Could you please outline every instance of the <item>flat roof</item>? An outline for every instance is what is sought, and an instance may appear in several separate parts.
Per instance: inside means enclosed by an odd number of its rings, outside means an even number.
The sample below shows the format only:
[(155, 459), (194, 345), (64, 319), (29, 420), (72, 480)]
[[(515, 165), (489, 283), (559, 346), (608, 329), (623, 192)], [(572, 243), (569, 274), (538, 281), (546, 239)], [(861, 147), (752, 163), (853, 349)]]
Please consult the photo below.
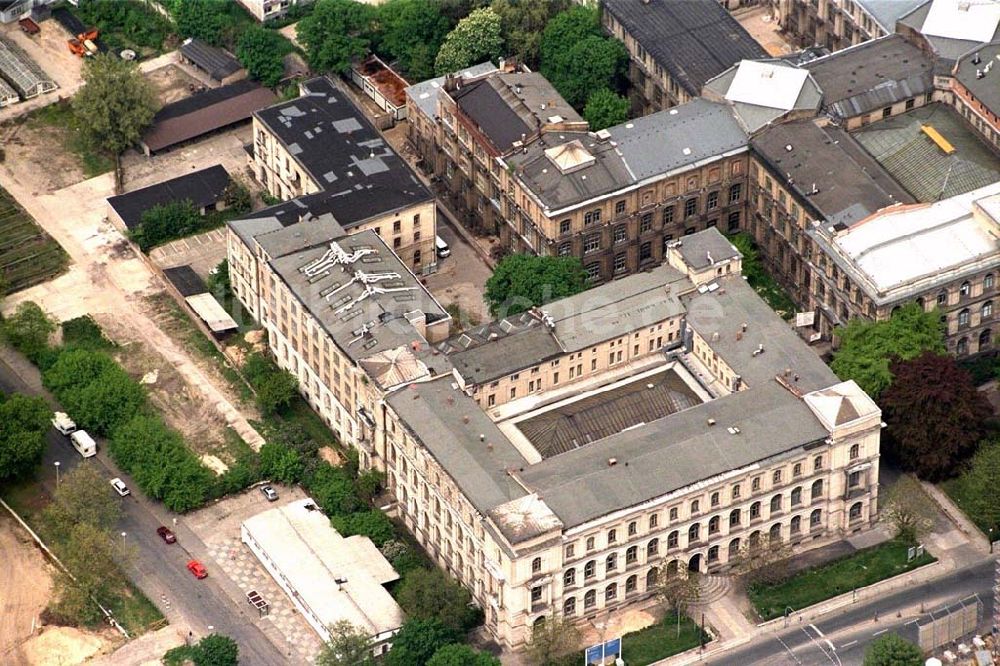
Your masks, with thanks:
[(245, 520), (242, 526), (253, 542), (270, 560), (269, 565), (280, 572), (284, 584), (292, 589), (298, 601), (308, 608), (321, 626), (327, 627), (345, 619), (374, 637), (397, 630), (404, 621), (403, 611), (382, 585), (400, 578), (392, 566), (367, 537), (355, 535), (346, 539), (336, 531), (312, 499), (306, 498), (263, 512)]
[(197, 38), (187, 38), (180, 47), (181, 54), (199, 68), (206, 72), (216, 81), (221, 81), (225, 78), (240, 71), (243, 67), (237, 59), (223, 49), (212, 46)]
[(860, 147), (848, 133), (834, 126), (819, 127), (813, 120), (801, 120), (780, 124), (762, 132), (751, 140), (751, 148), (766, 161), (783, 187), (793, 190), (830, 224), (851, 225), (882, 208), (898, 203), (911, 203), (913, 199), (879, 164)]
[(215, 204), (222, 199), (225, 190), (231, 182), (229, 174), (222, 165), (215, 165), (210, 167), (161, 182), (120, 195), (110, 197), (106, 200), (128, 229), (134, 229), (140, 224), (143, 213), (156, 206), (178, 201), (188, 200), (198, 209)]
[[(996, 115), (1000, 116), (1000, 40), (990, 44), (984, 45), (959, 60), (954, 71), (956, 79), (971, 92), (975, 99)], [(989, 63), (990, 67), (989, 73), (982, 71)], [(977, 75), (977, 71), (983, 75), (981, 79)], [(978, 57), (980, 63), (972, 62)]]
[(406, 100), (405, 90), (409, 84), (406, 80), (375, 55), (372, 55), (355, 67), (355, 71), (363, 77), (368, 79), (375, 89), (392, 104), (397, 107), (405, 106)]
[[(921, 33), (942, 64), (947, 64), (956, 60), (983, 42), (991, 42), (1000, 39), (1000, 25), (992, 21), (992, 10), (976, 10), (975, 15), (983, 19), (982, 24), (968, 29), (961, 27), (968, 22), (961, 17), (949, 26), (947, 16), (965, 12), (958, 4), (967, 4), (969, 9), (976, 5), (988, 6), (996, 0), (964, 2), (960, 0), (928, 0), (921, 5), (899, 18), (899, 22), (917, 32)], [(923, 29), (931, 12), (934, 2), (942, 3), (938, 9), (945, 18), (939, 25), (932, 22), (929, 33)], [(978, 39), (991, 23), (994, 27), (993, 35), (985, 39)], [(945, 70), (938, 74), (948, 74)]]
[(604, 0), (601, 4), (649, 54), (654, 61), (668, 71), (673, 79), (691, 96), (700, 95), (702, 86), (709, 80), (743, 59), (768, 58), (767, 52), (730, 14), (717, 0), (687, 0), (679, 2), (674, 0)]
[(867, 12), (886, 33), (894, 33), (897, 20), (919, 6), (927, 2), (927, 0), (855, 0), (855, 2)]
[(316, 215), (329, 212), (347, 228), (373, 217), (432, 200), (432, 196), (418, 180), (404, 160), (389, 146), (360, 110), (326, 78), (316, 78), (301, 84), (305, 92), (301, 97), (257, 111), (254, 116), (275, 135), (296, 161), (324, 191), (300, 197), (297, 203), (285, 202), (276, 206), (273, 215), (304, 208)]
[(1000, 23), (1000, 2), (960, 0), (931, 0), (928, 10), (921, 27), (921, 32), (926, 35), (961, 40), (968, 40), (982, 43), (991, 41)]
[(150, 151), (155, 152), (225, 127), (250, 119), (253, 113), (273, 103), (277, 98), (273, 92), (253, 81), (245, 80), (206, 91), (165, 106), (154, 116), (151, 127), (141, 141)]
[[(768, 125), (777, 121), (791, 111), (803, 110), (814, 111), (820, 108), (823, 98), (823, 94), (815, 80), (808, 71), (800, 69), (796, 64), (801, 58), (777, 58), (761, 61), (744, 61), (714, 78), (705, 84), (705, 91), (710, 91), (719, 98), (725, 98), (731, 105), (736, 116), (748, 133), (754, 133)], [(764, 72), (758, 65), (770, 65), (775, 71), (778, 79), (789, 75), (780, 70), (790, 70), (805, 73), (797, 95), (788, 109), (774, 105), (769, 96), (753, 93), (736, 95), (740, 99), (730, 99), (730, 92), (734, 83), (743, 71), (746, 63), (750, 68), (750, 72), (759, 76)], [(816, 58), (809, 52), (810, 57), (805, 62)], [(755, 76), (748, 76), (751, 82)], [(775, 81), (772, 86), (779, 85)], [(749, 82), (745, 84), (749, 89)], [(745, 99), (752, 101), (739, 101)]]
[[(438, 92), (443, 89), (447, 76), (440, 76), (411, 85), (405, 90), (406, 94), (409, 98), (408, 106), (411, 111), (416, 108), (427, 117), (433, 119), (437, 117), (437, 106)], [(488, 61), (463, 69), (451, 75), (469, 80), (497, 71), (497, 67), (492, 62)]]
[(172, 285), (177, 289), (181, 296), (186, 297), (208, 292), (207, 286), (205, 282), (193, 269), (190, 265), (184, 265), (182, 266), (172, 267), (163, 269), (164, 274)]
[(385, 400), (410, 431), (442, 466), (477, 510), (485, 514), (493, 508), (528, 494), (509, 473), (527, 465), (527, 461), (478, 404), (462, 390), (452, 376), (446, 375), (427, 381), (414, 383), (389, 395)]
[(672, 244), (680, 254), (686, 264), (696, 270), (700, 270), (725, 261), (742, 257), (740, 251), (716, 228), (712, 227), (701, 232), (681, 237)]
[(211, 294), (206, 292), (187, 296), (185, 300), (198, 317), (206, 324), (213, 333), (221, 333), (238, 329), (238, 325), (234, 320)]
[(735, 75), (725, 95), (725, 99), (732, 102), (739, 102), (761, 106), (769, 106), (787, 111), (794, 108), (809, 75), (807, 70), (771, 62), (762, 62), (743, 60), (739, 64)]

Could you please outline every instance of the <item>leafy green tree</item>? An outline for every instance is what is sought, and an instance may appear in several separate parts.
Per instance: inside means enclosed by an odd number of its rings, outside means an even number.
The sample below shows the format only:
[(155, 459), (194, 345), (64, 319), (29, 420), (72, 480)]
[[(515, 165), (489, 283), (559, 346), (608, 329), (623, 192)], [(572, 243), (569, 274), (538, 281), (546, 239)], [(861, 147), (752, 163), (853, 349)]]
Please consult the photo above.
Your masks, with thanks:
[(37, 304), (31, 301), (26, 301), (19, 304), (15, 312), (3, 321), (2, 328), (4, 336), (12, 346), (34, 362), (48, 346), (48, 338), (56, 329), (56, 325)]
[(433, 77), (435, 57), (451, 26), (450, 22), (442, 13), (439, 4), (431, 0), (390, 0), (377, 8), (379, 29), (377, 50), (381, 54), (398, 61), (400, 67), (411, 81), (420, 81)]
[(252, 19), (244, 10), (229, 0), (174, 0), (168, 7), (175, 21), (177, 31), (181, 37), (194, 37), (212, 45), (233, 49), (241, 32), (251, 24)]
[(43, 398), (12, 394), (0, 404), (0, 480), (12, 479), (32, 471), (41, 460), (45, 449), (45, 435), (50, 426), (51, 412)]
[(500, 16), (503, 36), (508, 51), (533, 70), (537, 70), (540, 56), (540, 49), (542, 34), (547, 24), (553, 17), (571, 6), (570, 0), (494, 0), (489, 7)]
[(315, 661), (316, 666), (374, 666), (375, 662), (372, 655), (373, 643), (372, 638), (366, 630), (357, 627), (347, 620), (341, 620), (329, 627), (330, 639), (324, 646)]
[(72, 103), (74, 112), (87, 137), (97, 146), (117, 156), (140, 140), (143, 132), (151, 123), (157, 107), (156, 97), (151, 85), (142, 75), (135, 64), (110, 55), (101, 54), (90, 59), (83, 72), (84, 85), (73, 98)]
[(500, 660), (488, 653), (479, 651), (466, 644), (450, 644), (439, 648), (427, 663), (427, 666), (501, 666)]
[(409, 618), (428, 620), (434, 618), (457, 633), (465, 633), (479, 622), (479, 611), (470, 606), (471, 597), (467, 589), (437, 568), (420, 568), (409, 571), (404, 577), (396, 593), (396, 599)]
[[(102, 599), (113, 582), (117, 579), (120, 572), (118, 561), (124, 547), (121, 541), (116, 542), (108, 531), (86, 523), (81, 523), (73, 526), (60, 556), (63, 563), (75, 577), (77, 586), (87, 594)], [(126, 548), (124, 555), (128, 556), (133, 554)]]
[(106, 372), (115, 368), (117, 364), (108, 355), (103, 353), (81, 348), (62, 350), (54, 364), (42, 372), (43, 385), (61, 398), (68, 393), (76, 391), (90, 384)]
[(133, 229), (129, 231), (129, 236), (145, 252), (160, 244), (198, 231), (204, 222), (200, 212), (194, 206), (190, 200), (179, 200), (157, 205), (144, 211), (140, 218), (140, 223)]
[(113, 0), (79, 0), (74, 11), (85, 24), (99, 27), (102, 33), (102, 38), (110, 45), (112, 52), (124, 46), (138, 50), (144, 48), (157, 50), (162, 49), (171, 37), (172, 27), (168, 19), (149, 7), (143, 2), (120, 2)]
[(903, 475), (888, 489), (879, 496), (879, 518), (893, 529), (895, 538), (908, 544), (915, 545), (932, 529), (938, 514), (937, 506), (926, 493), (915, 478), (909, 475)]
[[(239, 179), (232, 179), (223, 191), (223, 203), (225, 204), (227, 211), (238, 213), (245, 213), (250, 212), (252, 205), (252, 199), (250, 191), (244, 182)], [(290, 42), (285, 41), (290, 47)]]
[(239, 39), (236, 49), (236, 55), (247, 70), (250, 77), (269, 87), (275, 87), (284, 76), (284, 57), (294, 50), (290, 41), (277, 31), (254, 24), (245, 29)]
[(304, 464), (300, 454), (296, 451), (280, 444), (270, 442), (263, 445), (260, 450), (260, 462), (262, 474), (266, 477), (288, 485), (292, 485), (300, 481), (304, 468)]
[(482, 8), (474, 11), (459, 22), (456, 26), (445, 38), (438, 52), (435, 62), (435, 69), (439, 75), (450, 73), (487, 60), (497, 60), (502, 54), (503, 43), (500, 18), (491, 8)]
[(344, 536), (362, 535), (370, 538), (376, 546), (380, 547), (395, 536), (395, 528), (390, 519), (380, 509), (374, 508), (369, 510), (354, 513), (343, 516), (335, 516), (331, 518), (331, 525)]
[(592, 131), (596, 131), (620, 124), (627, 120), (629, 108), (629, 103), (627, 99), (606, 88), (602, 88), (590, 94), (585, 105), (583, 115), (589, 124)]
[(569, 256), (551, 257), (522, 254), (513, 254), (506, 257), (499, 262), (492, 276), (487, 280), (485, 297), (494, 316), (509, 316), (585, 290), (587, 286), (587, 276), (579, 258)]
[(394, 636), (392, 648), (386, 656), (384, 663), (388, 666), (412, 666), (418, 664), (426, 664), (441, 647), (449, 644), (461, 642), (462, 634), (447, 626), (437, 619), (420, 619), (411, 617), (405, 621), (399, 632)]
[(954, 475), (962, 462), (970, 457), (987, 431), (986, 421), (992, 414), (992, 408), (986, 396), (977, 390), (968, 371), (959, 367), (953, 357), (930, 352), (924, 352), (915, 358), (894, 361), (888, 369), (893, 377), (892, 384), (881, 393), (880, 403), (887, 426), (882, 452), (895, 460), (906, 470), (915, 472), (922, 479), (937, 481)]
[(238, 666), (238, 645), (234, 640), (226, 636), (213, 633), (201, 639), (198, 644), (198, 649), (194, 659), (196, 666)]
[(111, 434), (116, 428), (130, 419), (146, 404), (146, 390), (117, 365), (107, 370), (86, 386), (63, 397), (63, 402), (79, 424), (106, 436)]
[(943, 330), (938, 311), (925, 312), (920, 305), (914, 303), (903, 306), (895, 312), (889, 320), (876, 322), (858, 319), (850, 319), (847, 326), (836, 329), (836, 335), (840, 341), (839, 349), (835, 352), (831, 367), (836, 374), (843, 379), (852, 379), (876, 401), (893, 380), (890, 363), (893, 359), (910, 360), (926, 351), (944, 353)]
[(656, 582), (656, 597), (664, 607), (678, 614), (682, 613), (691, 604), (697, 602), (700, 596), (700, 576), (695, 572), (690, 572), (681, 566), (672, 570), (665, 568), (661, 571)]
[(535, 666), (551, 666), (562, 663), (581, 648), (581, 636), (575, 625), (554, 613), (542, 621), (534, 624), (526, 649), (529, 660)]
[(65, 539), (75, 525), (86, 524), (102, 530), (109, 531), (114, 528), (121, 516), (121, 504), (109, 489), (106, 480), (93, 465), (78, 465), (62, 476), (52, 502), (45, 508), (43, 518), (60, 540)]
[(265, 414), (273, 414), (288, 406), (296, 396), (298, 383), (296, 378), (290, 373), (285, 371), (279, 371), (269, 375), (255, 386), (256, 394), (256, 403), (259, 409)]
[(364, 472), (359, 475), (355, 483), (359, 497), (365, 502), (369, 502), (380, 492), (384, 485), (385, 479), (385, 474), (375, 469), (371, 469)]
[(968, 489), (963, 495), (970, 504), (961, 506), (969, 516), (973, 516), (978, 524), (987, 532), (991, 526), (995, 535), (1000, 536), (1000, 485), (997, 481), (1000, 477), (1000, 442), (990, 441), (982, 444), (972, 460), (968, 470), (959, 480)]
[(578, 109), (583, 107), (592, 91), (608, 88), (614, 90), (619, 89), (627, 68), (628, 55), (622, 42), (604, 36), (601, 30), (597, 7), (577, 5), (555, 16), (547, 25), (541, 39), (541, 71), (569, 104)]
[(325, 513), (329, 515), (345, 515), (362, 509), (362, 504), (355, 491), (354, 481), (351, 477), (343, 468), (330, 466), (327, 462), (322, 462), (309, 474), (303, 478), (303, 484)]
[(313, 70), (349, 73), (352, 61), (366, 55), (371, 41), (376, 10), (370, 5), (352, 0), (318, 0), (311, 13), (299, 21), (296, 29), (299, 42), (304, 45), (308, 62)]
[(919, 647), (894, 633), (887, 633), (874, 640), (866, 649), (863, 662), (864, 666), (923, 666), (923, 654)]

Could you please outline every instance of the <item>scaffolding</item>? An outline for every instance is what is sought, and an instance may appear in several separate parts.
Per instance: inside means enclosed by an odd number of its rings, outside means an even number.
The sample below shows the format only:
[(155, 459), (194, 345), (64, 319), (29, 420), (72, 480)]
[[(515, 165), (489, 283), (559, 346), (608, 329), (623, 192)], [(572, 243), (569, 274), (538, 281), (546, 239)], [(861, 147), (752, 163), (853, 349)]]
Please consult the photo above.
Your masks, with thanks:
[(28, 99), (56, 89), (57, 86), (30, 57), (17, 46), (6, 40), (0, 38), (0, 77), (12, 86), (23, 99)]

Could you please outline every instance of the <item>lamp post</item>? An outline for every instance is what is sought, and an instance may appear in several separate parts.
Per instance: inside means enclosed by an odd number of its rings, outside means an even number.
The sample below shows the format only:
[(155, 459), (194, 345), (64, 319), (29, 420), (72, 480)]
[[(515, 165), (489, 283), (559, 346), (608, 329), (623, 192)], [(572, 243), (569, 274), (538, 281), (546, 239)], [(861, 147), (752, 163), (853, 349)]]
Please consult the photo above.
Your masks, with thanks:
[(56, 461), (53, 463), (55, 468), (56, 473), (57, 489), (58, 489), (60, 482), (60, 465), (61, 465), (60, 461)]
[(122, 554), (124, 558), (126, 551), (126, 539), (127, 533), (124, 531), (121, 532), (122, 542)]

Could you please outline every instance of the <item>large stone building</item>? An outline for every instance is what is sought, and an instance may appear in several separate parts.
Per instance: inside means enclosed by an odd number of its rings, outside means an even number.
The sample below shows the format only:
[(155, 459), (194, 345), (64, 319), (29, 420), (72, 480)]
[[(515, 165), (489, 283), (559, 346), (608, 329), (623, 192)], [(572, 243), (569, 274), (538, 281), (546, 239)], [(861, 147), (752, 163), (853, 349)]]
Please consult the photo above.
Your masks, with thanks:
[(237, 0), (254, 18), (261, 22), (280, 19), (286, 15), (292, 7), (310, 4), (315, 0)]
[(600, 5), (602, 24), (608, 33), (623, 42), (630, 56), (629, 76), (632, 107), (638, 116), (685, 103), (701, 95), (703, 84), (741, 60), (765, 58), (768, 54), (717, 0), (686, 0), (682, 2), (671, 0), (601, 0)]
[(249, 164), (254, 176), (273, 197), (289, 201), (267, 211), (268, 215), (296, 220), (304, 215), (319, 216), (330, 214), (349, 232), (374, 230), (415, 273), (427, 273), (436, 270), (435, 238), (436, 230), (436, 207), (433, 196), (416, 177), (408, 165), (389, 145), (350, 99), (327, 78), (316, 78), (301, 84), (302, 96), (253, 113), (253, 141), (249, 149)]
[(853, 382), (842, 383), (760, 299), (739, 274), (740, 255), (713, 229), (672, 242), (668, 264), (600, 286), (575, 297), (465, 333), (438, 346), (455, 365), (454, 373), (412, 383), (385, 398), (385, 472), (403, 519), (437, 562), (468, 586), (485, 612), (487, 630), (508, 646), (522, 645), (534, 624), (552, 613), (583, 621), (650, 602), (662, 571), (724, 571), (744, 549), (772, 540), (791, 544), (796, 551), (870, 527), (876, 519), (881, 414), (876, 406)]
[(820, 44), (833, 51), (842, 49), (893, 33), (898, 19), (929, 0), (770, 0), (776, 20), (790, 39), (802, 48)]

